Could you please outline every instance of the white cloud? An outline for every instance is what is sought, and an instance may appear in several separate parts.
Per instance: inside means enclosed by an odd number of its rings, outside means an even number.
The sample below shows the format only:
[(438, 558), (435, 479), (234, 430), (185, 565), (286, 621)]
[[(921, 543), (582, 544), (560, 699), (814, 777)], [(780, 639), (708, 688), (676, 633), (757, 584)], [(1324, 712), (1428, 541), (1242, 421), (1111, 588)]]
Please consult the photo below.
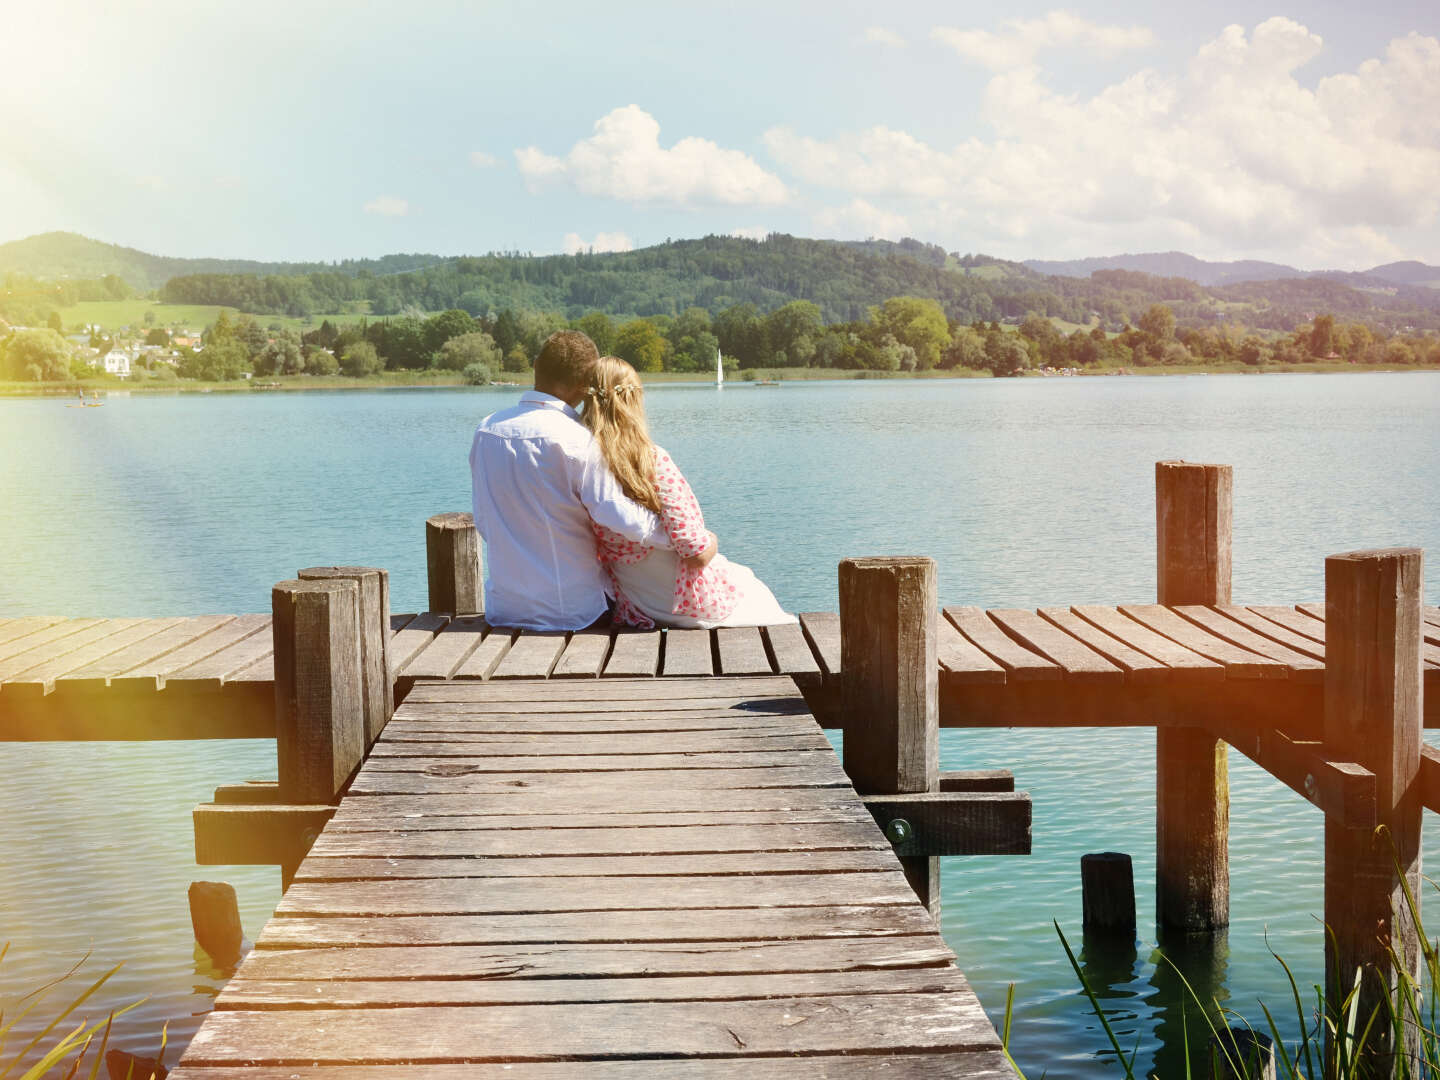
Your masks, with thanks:
[(723, 148), (712, 141), (697, 137), (683, 138), (668, 150), (659, 144), (660, 125), (655, 118), (634, 104), (615, 109), (595, 123), (595, 134), (579, 141), (562, 157), (552, 156), (533, 146), (515, 150), (516, 163), (532, 191), (561, 180), (585, 194), (637, 203), (768, 205), (783, 203), (789, 195), (783, 182), (741, 151)]
[(499, 163), (499, 159), (493, 155), (483, 151), (472, 151), (469, 155), (469, 160), (472, 165), (478, 168), (491, 168), (496, 167)]
[(1154, 39), (1151, 30), (1138, 26), (1105, 26), (1091, 22), (1071, 12), (1053, 11), (1040, 18), (1007, 20), (1001, 33), (978, 30), (936, 26), (931, 33), (931, 37), (948, 45), (962, 56), (996, 71), (1031, 65), (1042, 50), (1066, 47), (1105, 53), (1144, 47)]
[(572, 255), (584, 252), (592, 253), (632, 251), (634, 247), (633, 239), (623, 232), (598, 232), (591, 241), (585, 241), (577, 232), (565, 233), (562, 244), (565, 254)]
[(409, 205), (407, 200), (391, 196), (379, 196), (364, 204), (363, 209), (365, 213), (378, 215), (395, 217), (406, 216), (409, 212)]
[(756, 225), (736, 228), (730, 230), (728, 235), (743, 238), (759, 241), (765, 241), (773, 230), (765, 226)]
[(899, 214), (883, 210), (860, 198), (855, 198), (846, 206), (821, 209), (815, 216), (816, 224), (841, 238), (852, 238), (865, 239), (873, 238), (898, 240), (908, 233), (909, 226), (905, 217)]
[(1392, 41), (1383, 56), (1305, 86), (1295, 74), (1322, 50), (1321, 39), (1296, 22), (1276, 16), (1249, 32), (1233, 25), (1196, 52), (1184, 71), (1172, 75), (1144, 69), (1087, 97), (1055, 93), (1035, 66), (1008, 66), (991, 76), (979, 106), (992, 135), (938, 148), (902, 131), (882, 126), (821, 140), (776, 127), (764, 135), (770, 154), (796, 177), (858, 197), (880, 213), (906, 211), (922, 232), (965, 233), (968, 244), (1028, 254), (1036, 249), (1113, 250), (1123, 245), (1155, 250), (1171, 245), (1221, 253), (1242, 250), (1354, 263), (1395, 257), (1397, 236), (1413, 244), (1416, 230), (1435, 227), (1440, 209), (1440, 109), (1435, 108), (1434, 87), (1440, 84), (1440, 40), (1415, 34)]
[(897, 32), (885, 27), (877, 26), (869, 26), (864, 29), (864, 39), (868, 42), (888, 47), (897, 48), (904, 47), (906, 43), (905, 39)]

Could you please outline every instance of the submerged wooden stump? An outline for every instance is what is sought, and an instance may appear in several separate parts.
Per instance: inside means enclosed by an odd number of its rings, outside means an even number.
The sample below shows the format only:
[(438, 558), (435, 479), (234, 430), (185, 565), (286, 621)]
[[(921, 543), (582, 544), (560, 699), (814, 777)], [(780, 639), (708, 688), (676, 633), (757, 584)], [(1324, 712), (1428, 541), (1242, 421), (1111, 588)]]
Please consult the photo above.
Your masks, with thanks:
[(235, 889), (229, 883), (200, 881), (191, 883), (188, 892), (189, 907), (196, 940), (218, 966), (224, 968), (232, 967), (239, 961), (243, 937), (243, 932)]

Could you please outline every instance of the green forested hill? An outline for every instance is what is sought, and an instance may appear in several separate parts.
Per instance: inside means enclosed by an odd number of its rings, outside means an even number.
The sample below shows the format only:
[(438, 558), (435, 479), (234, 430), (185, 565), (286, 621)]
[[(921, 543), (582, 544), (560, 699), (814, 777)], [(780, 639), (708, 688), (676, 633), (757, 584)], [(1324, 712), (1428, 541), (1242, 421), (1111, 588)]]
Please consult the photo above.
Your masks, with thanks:
[(115, 276), (124, 280), (134, 290), (144, 292), (159, 288), (174, 276), (202, 273), (241, 274), (300, 274), (325, 271), (352, 274), (364, 272), (387, 274), (407, 271), (444, 261), (442, 256), (423, 254), (396, 254), (373, 260), (348, 260), (337, 263), (293, 263), (207, 258), (190, 259), (161, 256), (64, 232), (51, 232), (0, 245), (0, 274), (15, 273), (34, 278), (84, 280)]

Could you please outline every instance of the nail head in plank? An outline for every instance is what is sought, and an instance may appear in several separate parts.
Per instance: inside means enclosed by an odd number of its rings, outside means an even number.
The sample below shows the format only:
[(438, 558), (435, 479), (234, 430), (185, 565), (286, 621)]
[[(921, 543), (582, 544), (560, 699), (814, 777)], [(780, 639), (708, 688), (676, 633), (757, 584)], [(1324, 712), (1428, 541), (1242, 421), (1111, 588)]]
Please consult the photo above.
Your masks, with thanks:
[(551, 677), (555, 679), (598, 678), (610, 649), (611, 641), (611, 632), (607, 630), (582, 630), (572, 634), (570, 640), (553, 669)]
[(662, 635), (660, 630), (643, 631), (622, 629), (616, 633), (611, 653), (602, 676), (607, 679), (654, 676), (658, 670)]
[(1107, 633), (1118, 638), (1128, 646), (1161, 662), (1171, 669), (1173, 678), (1192, 680), (1224, 680), (1226, 671), (1223, 666), (1127, 617), (1114, 607), (1096, 605), (1072, 606), (1074, 614)]
[(1061, 669), (1049, 660), (1022, 647), (1005, 634), (978, 606), (958, 606), (944, 608), (944, 615), (967, 639), (1006, 669), (1008, 678), (1019, 681), (1036, 680), (1059, 680), (1062, 676)]
[(1068, 680), (1084, 682), (1123, 682), (1124, 674), (1121, 669), (1077, 638), (1065, 632), (1035, 612), (1021, 609), (988, 610), (987, 615), (1007, 633), (1025, 647), (1049, 659), (1059, 666)]
[(662, 675), (671, 677), (684, 676), (709, 676), (714, 674), (711, 634), (707, 629), (670, 629), (665, 632), (665, 642)]
[(742, 627), (722, 627), (715, 630), (721, 672), (725, 675), (765, 675), (773, 672), (759, 628), (752, 626)]
[(542, 679), (547, 678), (567, 644), (568, 635), (562, 632), (558, 633), (522, 630), (516, 636), (514, 641), (495, 667), (490, 677), (497, 680), (516, 679)]

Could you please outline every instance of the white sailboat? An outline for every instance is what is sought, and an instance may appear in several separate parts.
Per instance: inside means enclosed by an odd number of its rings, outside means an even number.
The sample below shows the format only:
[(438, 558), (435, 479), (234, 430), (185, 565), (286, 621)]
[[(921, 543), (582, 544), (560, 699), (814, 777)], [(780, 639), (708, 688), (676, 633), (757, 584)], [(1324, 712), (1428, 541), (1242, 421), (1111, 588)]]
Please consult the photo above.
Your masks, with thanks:
[(721, 352), (717, 346), (716, 371), (715, 385), (718, 387), (723, 387), (724, 382), (723, 361)]

